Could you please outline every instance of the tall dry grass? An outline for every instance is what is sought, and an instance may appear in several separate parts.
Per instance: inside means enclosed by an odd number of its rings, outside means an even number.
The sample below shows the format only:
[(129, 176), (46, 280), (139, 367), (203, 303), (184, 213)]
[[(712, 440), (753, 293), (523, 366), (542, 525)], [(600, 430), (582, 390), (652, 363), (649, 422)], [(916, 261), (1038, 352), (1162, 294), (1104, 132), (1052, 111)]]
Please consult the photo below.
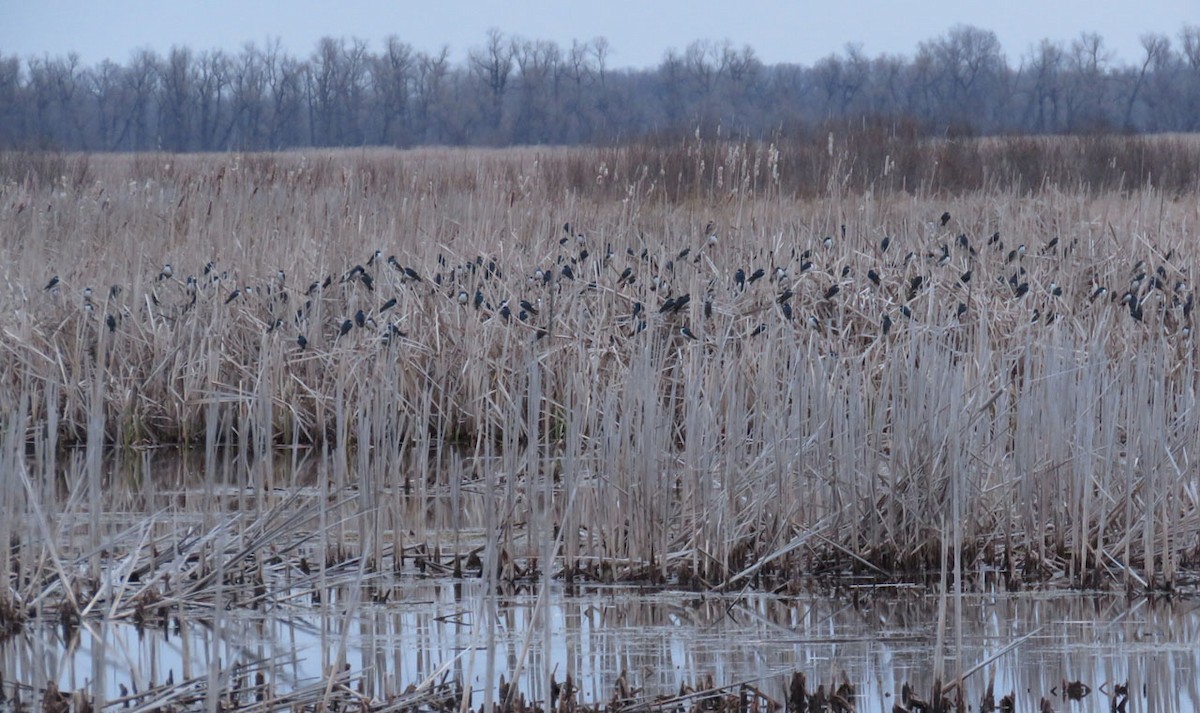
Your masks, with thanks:
[[(669, 149), (353, 152), (263, 155), (70, 157), (59, 178), (12, 180), (0, 188), (0, 374), (4, 513), (0, 538), (65, 511), (87, 513), (90, 582), (103, 573), (103, 448), (181, 443), (204, 451), (210, 477), (218, 458), (239, 458), (262, 479), (237, 508), (269, 513), (281, 446), (309, 446), (323, 453), (320, 486), (335, 502), (309, 513), (330, 560), (361, 555), (367, 570), (400, 566), (400, 554), (417, 541), (461, 569), (473, 554), (498, 582), (548, 573), (574, 578), (676, 580), (692, 586), (739, 587), (817, 572), (919, 578), (950, 569), (970, 586), (996, 576), (1010, 586), (1053, 580), (1080, 586), (1170, 587), (1187, 581), (1196, 564), (1196, 355), (1190, 328), (1198, 194), (1140, 185), (1099, 192), (1056, 183), (938, 193), (936, 149), (921, 185), (861, 185), (853, 151), (832, 141), (821, 165), (791, 165), (775, 147), (694, 140)], [(481, 488), (494, 504), (482, 539), (460, 540), (456, 523), (434, 523), (405, 504)], [(788, 174), (811, 173), (823, 187), (815, 198), (787, 186)], [(28, 546), (2, 565), (10, 578), (35, 566)], [(73, 499), (63, 506), (59, 486), (65, 457)], [(220, 539), (212, 547), (234, 555), (243, 550)]]

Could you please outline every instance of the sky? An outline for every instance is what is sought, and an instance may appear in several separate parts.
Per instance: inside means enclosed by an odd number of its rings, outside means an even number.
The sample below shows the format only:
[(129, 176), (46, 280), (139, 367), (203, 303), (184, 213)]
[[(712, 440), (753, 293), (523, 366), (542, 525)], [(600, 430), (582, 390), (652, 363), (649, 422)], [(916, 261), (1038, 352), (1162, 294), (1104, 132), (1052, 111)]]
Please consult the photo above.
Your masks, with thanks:
[(995, 31), (1012, 65), (1042, 38), (1069, 41), (1085, 31), (1101, 34), (1119, 62), (1134, 63), (1141, 54), (1139, 37), (1148, 32), (1165, 33), (1175, 42), (1183, 24), (1200, 25), (1200, 0), (947, 0), (899, 1), (837, 0), (818, 3), (805, 0), (547, 0), (427, 0), (423, 2), (387, 0), (0, 0), (0, 55), (30, 57), (78, 55), (87, 66), (108, 59), (125, 64), (138, 49), (149, 48), (163, 55), (175, 44), (201, 51), (220, 48), (234, 53), (251, 41), (261, 46), (276, 38), (290, 55), (308, 56), (322, 36), (363, 39), (376, 51), (391, 34), (420, 50), (436, 51), (446, 44), (457, 62), (471, 49), (482, 46), (489, 28), (524, 38), (551, 40), (566, 48), (575, 40), (605, 36), (611, 47), (610, 68), (645, 68), (657, 65), (669, 48), (681, 50), (694, 40), (705, 39), (752, 46), (762, 62), (810, 64), (855, 43), (869, 56), (888, 54), (912, 55), (920, 42), (940, 36), (959, 22)]

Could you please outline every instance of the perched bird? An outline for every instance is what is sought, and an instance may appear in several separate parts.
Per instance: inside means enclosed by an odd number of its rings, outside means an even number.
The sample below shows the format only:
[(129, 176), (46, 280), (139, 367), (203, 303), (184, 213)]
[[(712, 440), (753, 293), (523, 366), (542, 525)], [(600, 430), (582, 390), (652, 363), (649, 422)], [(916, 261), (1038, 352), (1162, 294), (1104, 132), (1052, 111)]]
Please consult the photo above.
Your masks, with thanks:
[(942, 214), (940, 219), (941, 221), (941, 225), (943, 226), (947, 225), (951, 218), (951, 214), (947, 211)]
[(339, 338), (349, 333), (353, 327), (353, 323), (350, 319), (346, 319), (341, 325), (339, 331)]
[(457, 300), (460, 305), (465, 305), (469, 302), (470, 296), (466, 290), (460, 290), (457, 296)]
[(110, 333), (115, 331), (117, 325), (115, 317), (110, 314), (106, 316), (105, 322), (108, 329)]
[(170, 263), (166, 263), (163, 267), (158, 278), (159, 281), (173, 277), (173, 268)]
[(880, 242), (880, 252), (886, 252), (890, 244), (891, 240), (890, 236), (884, 236)]
[(360, 328), (364, 327), (366, 323), (366, 316), (363, 310), (359, 308), (356, 312), (354, 316), (354, 321), (356, 325)]
[(297, 336), (297, 344), (300, 350), (302, 351), (306, 349), (308, 345), (308, 341), (306, 337), (302, 334)]
[(885, 314), (882, 317), (882, 333), (885, 337), (889, 332), (893, 323), (889, 315)]
[(378, 312), (381, 313), (386, 311), (390, 309), (395, 306), (397, 302), (396, 298), (390, 298), (379, 308)]
[(226, 299), (224, 304), (228, 305), (229, 304), (236, 299), (241, 295), (241, 291), (238, 289), (234, 289)]
[[(691, 331), (689, 327), (683, 326), (680, 330), (680, 334), (684, 337), (690, 340), (698, 340), (698, 337)], [(642, 324), (644, 325), (644, 321)]]
[(44, 289), (46, 291), (52, 290), (60, 284), (60, 279), (58, 275), (54, 275), (48, 282)]
[(830, 300), (834, 298), (840, 291), (839, 285), (832, 285), (824, 294), (824, 300)]
[(868, 278), (874, 285), (879, 286), (881, 283), (880, 277), (877, 272), (873, 269), (869, 269), (867, 275)]
[(519, 303), (522, 309), (526, 312), (532, 315), (537, 315), (539, 312), (531, 303), (526, 300), (522, 299)]

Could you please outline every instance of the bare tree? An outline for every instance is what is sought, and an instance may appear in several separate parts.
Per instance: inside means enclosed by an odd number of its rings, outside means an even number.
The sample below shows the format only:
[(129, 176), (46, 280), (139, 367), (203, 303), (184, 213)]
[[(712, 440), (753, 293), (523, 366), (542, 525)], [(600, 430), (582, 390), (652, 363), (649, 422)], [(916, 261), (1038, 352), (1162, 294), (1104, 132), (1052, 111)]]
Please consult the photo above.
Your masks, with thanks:
[(1027, 62), (1030, 85), (1025, 113), (1024, 124), (1037, 132), (1056, 131), (1059, 126), (1060, 101), (1062, 90), (1062, 76), (1066, 63), (1066, 53), (1061, 43), (1043, 39), (1036, 48), (1031, 49)]
[(160, 141), (164, 149), (174, 151), (186, 151), (192, 147), (191, 106), (193, 95), (191, 83), (194, 76), (192, 69), (192, 55), (189, 49), (177, 46), (172, 47), (159, 73), (159, 79), (162, 89), (162, 96), (160, 100)]
[(504, 102), (514, 62), (514, 43), (506, 39), (500, 31), (494, 28), (488, 31), (487, 41), (483, 47), (471, 51), (467, 57), (471, 74), (477, 83), (483, 87), (487, 97), (485, 104), (485, 123), (491, 130), (490, 142), (498, 142), (503, 116)]
[(380, 117), (379, 142), (399, 146), (410, 145), (413, 140), (409, 110), (416, 60), (413, 48), (392, 35), (386, 39), (384, 53), (370, 61), (370, 74)]

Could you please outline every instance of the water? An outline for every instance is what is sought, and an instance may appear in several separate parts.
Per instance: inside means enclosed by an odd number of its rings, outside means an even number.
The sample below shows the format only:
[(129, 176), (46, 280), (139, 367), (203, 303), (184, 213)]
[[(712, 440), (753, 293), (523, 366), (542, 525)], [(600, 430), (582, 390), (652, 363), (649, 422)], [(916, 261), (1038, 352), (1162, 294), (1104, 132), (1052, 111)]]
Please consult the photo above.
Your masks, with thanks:
[[(120, 621), (88, 620), (66, 640), (61, 627), (40, 623), (0, 645), (0, 666), (6, 682), (18, 681), (39, 688), (54, 679), (62, 690), (85, 689), (105, 699), (162, 683), (206, 676), (215, 659), (228, 687), (235, 666), (271, 662), (270, 680), (276, 691), (294, 690), (324, 680), (323, 672), (347, 665), (354, 688), (380, 702), (412, 685), (448, 676), (470, 686), (475, 707), (503, 675), (531, 699), (543, 700), (548, 672), (575, 680), (581, 702), (609, 702), (619, 675), (644, 698), (673, 694), (710, 676), (717, 685), (750, 682), (777, 701), (783, 701), (790, 673), (802, 670), (813, 686), (847, 678), (858, 687), (858, 711), (888, 711), (905, 681), (924, 693), (931, 687), (936, 659), (938, 600), (914, 591), (870, 589), (786, 597), (758, 594), (716, 596), (621, 587), (566, 588), (556, 583), (543, 596), (536, 590), (489, 594), (481, 580), (436, 580), (386, 576), (371, 582), (371, 596), (388, 601), (355, 600), (346, 591), (319, 604), (302, 595), (258, 611), (232, 608), (217, 618), (198, 613), (145, 629)], [(943, 664), (948, 678), (1000, 653), (999, 657), (966, 679), (967, 702), (975, 708), (992, 672), (997, 696), (1014, 691), (1020, 710), (1030, 710), (1045, 696), (1060, 710), (1106, 710), (1115, 684), (1129, 683), (1129, 711), (1180, 711), (1200, 708), (1197, 673), (1200, 668), (1200, 617), (1194, 602), (1135, 600), (1109, 595), (998, 594), (963, 597), (961, 650), (955, 646), (953, 603)], [(1092, 691), (1078, 703), (1063, 700), (1064, 681), (1085, 683)]]
[[(331, 672), (360, 700), (382, 702), (431, 683), (461, 682), (474, 708), (496, 698), (502, 678), (532, 701), (545, 701), (550, 680), (573, 679), (579, 704), (608, 703), (620, 688), (637, 702), (696, 688), (749, 684), (775, 703), (785, 703), (790, 677), (797, 671), (831, 691), (844, 677), (855, 685), (857, 711), (891, 711), (905, 682), (927, 698), (936, 676), (948, 683), (965, 671), (965, 702), (975, 711), (991, 676), (996, 698), (1012, 692), (1019, 710), (1037, 710), (1043, 696), (1058, 710), (1108, 710), (1117, 684), (1129, 686), (1128, 712), (1200, 710), (1200, 610), (1194, 601), (1066, 592), (987, 593), (941, 598), (927, 588), (807, 579), (783, 593), (745, 591), (720, 594), (532, 579), (516, 586), (448, 575), (449, 567), (420, 567), (418, 555), (442, 546), (446, 555), (486, 546), (487, 501), (479, 489), (424, 488), (396, 501), (395, 522), (405, 522), (404, 561), (374, 568), (353, 553), (336, 553), (372, 536), (376, 525), (355, 502), (342, 506), (328, 463), (281, 453), (269, 462), (224, 454), (219, 468), (157, 450), (105, 463), (104, 516), (94, 520), (81, 505), (77, 461), (69, 457), (57, 491), (42, 495), (56, 529), (58, 556), (81, 582), (97, 566), (107, 591), (74, 626), (60, 623), (54, 586), (34, 529), (18, 528), (15, 572), (39, 571), (47, 587), (21, 586), (38, 597), (24, 602), (39, 613), (19, 633), (0, 642), (0, 685), (11, 711), (14, 692), (36, 705), (51, 681), (62, 691), (85, 691), (98, 702), (149, 703), (170, 680), (184, 708), (205, 708), (204, 690), (244, 689), (261, 680), (261, 702), (248, 693), (238, 703), (269, 708), (290, 692), (309, 705), (329, 686)], [(147, 573), (174, 572), (164, 600), (146, 599), (140, 626), (131, 601), (146, 584), (128, 573), (153, 552), (175, 555)], [(106, 534), (103, 553), (91, 552), (88, 524), (97, 520)], [(227, 576), (227, 584), (196, 587), (194, 582), (215, 572)], [(1063, 696), (1072, 681), (1089, 690), (1078, 702)], [(455, 454), (452, 467), (468, 472), (474, 465)], [(286, 519), (297, 512), (310, 519), (302, 526)], [(241, 559), (213, 555), (246, 549)]]

